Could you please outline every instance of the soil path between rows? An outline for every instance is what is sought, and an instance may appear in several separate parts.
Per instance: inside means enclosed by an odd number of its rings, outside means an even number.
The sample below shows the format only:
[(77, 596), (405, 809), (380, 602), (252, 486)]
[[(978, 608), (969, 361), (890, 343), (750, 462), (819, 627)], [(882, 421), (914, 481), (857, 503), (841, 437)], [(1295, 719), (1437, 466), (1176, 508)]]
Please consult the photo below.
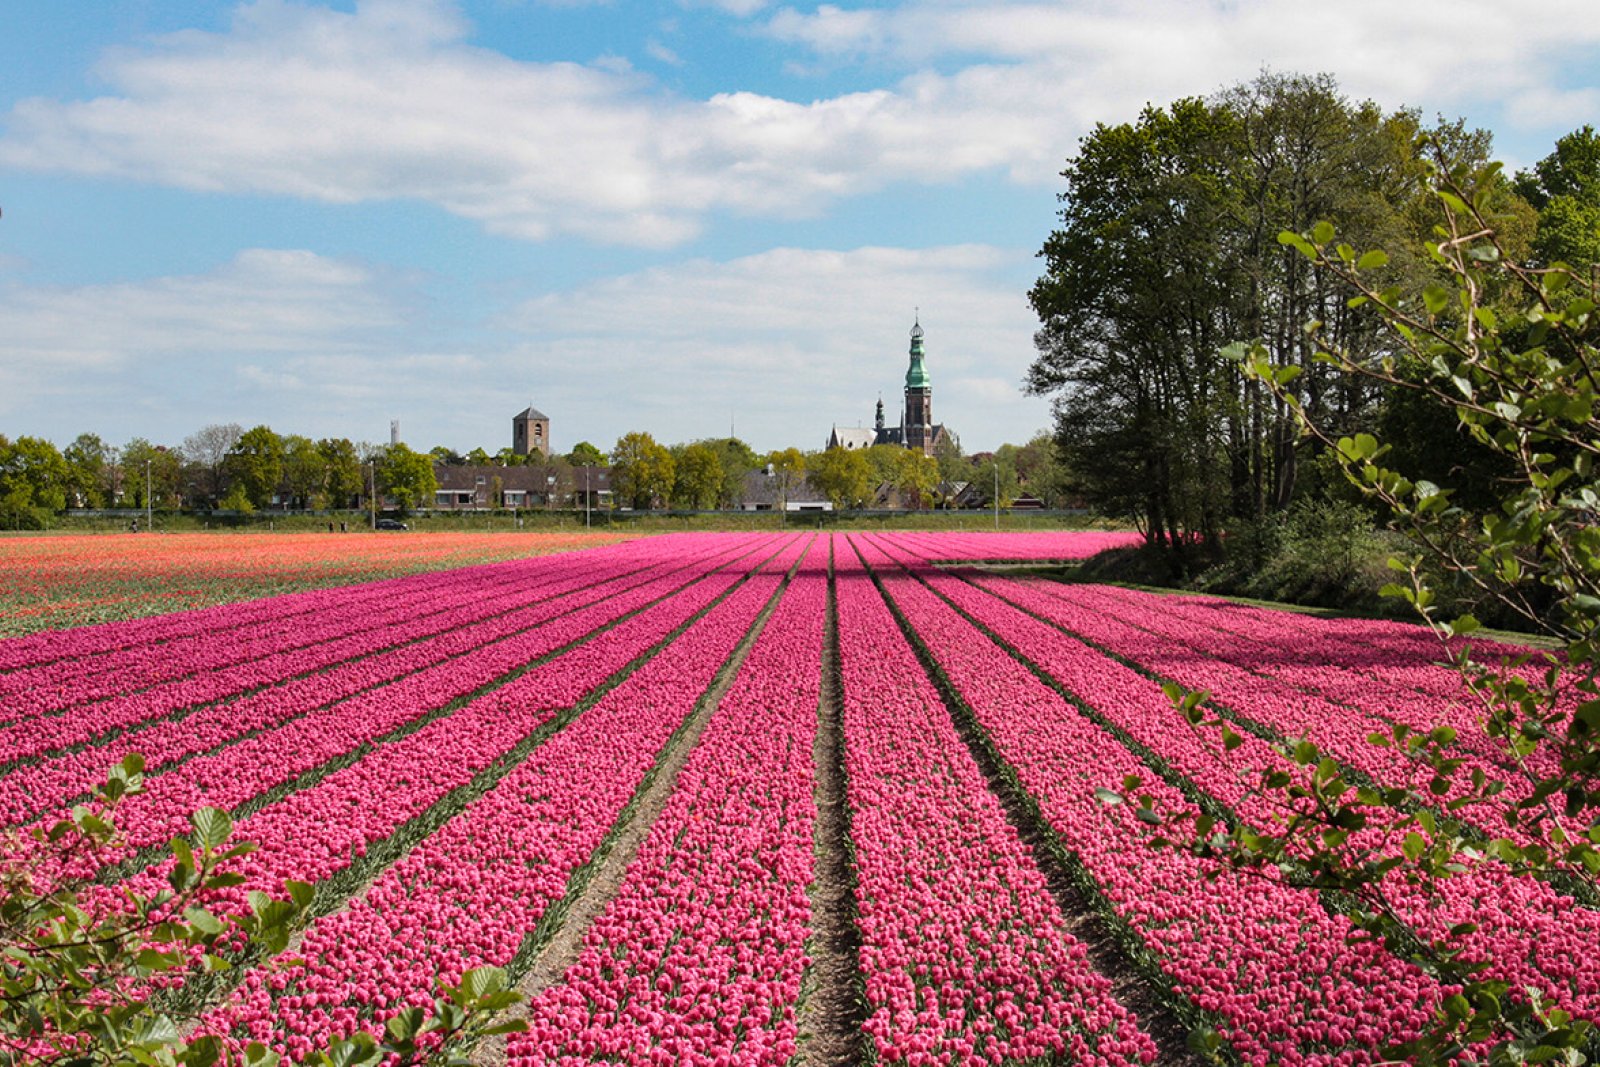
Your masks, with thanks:
[(817, 732), (813, 748), (816, 773), (815, 880), (809, 891), (812, 909), (810, 988), (799, 1013), (800, 1052), (798, 1067), (848, 1067), (862, 1062), (865, 1002), (860, 995), (860, 932), (856, 921), (855, 872), (849, 841), (851, 832), (844, 758), (843, 701), (836, 614), (831, 566)]

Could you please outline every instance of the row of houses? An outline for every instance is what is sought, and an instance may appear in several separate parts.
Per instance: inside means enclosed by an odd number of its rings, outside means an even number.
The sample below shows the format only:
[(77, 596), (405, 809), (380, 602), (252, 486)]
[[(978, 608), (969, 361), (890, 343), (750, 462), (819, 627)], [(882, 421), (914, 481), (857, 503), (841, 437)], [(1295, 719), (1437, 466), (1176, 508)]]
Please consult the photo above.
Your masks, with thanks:
[[(434, 472), (437, 485), (432, 508), (444, 511), (473, 511), (500, 508), (579, 508), (610, 509), (614, 503), (610, 469), (594, 465), (557, 469), (538, 466), (513, 466), (435, 465)], [(802, 476), (785, 488), (780, 481), (762, 469), (746, 474), (735, 508), (751, 512), (786, 510), (791, 512), (832, 511), (832, 503)], [(943, 508), (979, 508), (989, 506), (980, 486), (965, 482), (944, 483), (934, 493)], [(882, 483), (870, 493), (867, 506), (874, 509), (897, 509), (911, 506), (891, 483)], [(1014, 502), (1013, 507), (1043, 507), (1042, 503), (1025, 497)]]

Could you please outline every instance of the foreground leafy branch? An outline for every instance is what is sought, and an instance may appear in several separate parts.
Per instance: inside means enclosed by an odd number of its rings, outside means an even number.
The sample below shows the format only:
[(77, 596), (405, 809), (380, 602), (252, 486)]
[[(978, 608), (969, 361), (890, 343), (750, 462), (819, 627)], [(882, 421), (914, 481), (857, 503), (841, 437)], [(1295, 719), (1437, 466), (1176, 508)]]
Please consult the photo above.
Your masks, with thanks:
[[(174, 862), (166, 888), (149, 897), (123, 888), (115, 907), (91, 906), (88, 899), (95, 872), (109, 868), (127, 848), (114, 820), (120, 803), (142, 791), (144, 761), (132, 754), (114, 768), (90, 801), (74, 808), (67, 819), (0, 838), (0, 1064), (76, 1067), (132, 1063), (155, 1067), (270, 1066), (280, 1059), (264, 1046), (215, 1035), (191, 1036), (197, 1015), (180, 1009), (183, 998), (173, 995), (191, 979), (231, 971), (243, 960), (279, 954), (309, 918), (315, 887), (288, 880), (283, 899), (252, 891), (248, 915), (217, 916), (203, 906), (208, 894), (244, 880), (229, 862), (254, 850), (253, 843), (229, 844), (234, 825), (227, 813), (208, 807), (191, 815), (192, 835), (170, 843)], [(462, 1051), (481, 1037), (523, 1028), (522, 1020), (495, 1024), (491, 1016), (519, 1000), (497, 967), (468, 971), (458, 986), (444, 986), (430, 1009), (410, 1007), (388, 1021), (382, 1037), (362, 1032), (310, 1054), (306, 1062), (324, 1067), (368, 1067), (375, 1064), (466, 1064)]]
[[(1514, 989), (1495, 977), (1495, 960), (1468, 960), (1462, 946), (1477, 927), (1464, 921), (1432, 940), (1416, 934), (1392, 901), (1400, 885), (1438, 901), (1444, 881), (1490, 863), (1544, 881), (1593, 904), (1600, 884), (1600, 701), (1595, 634), (1600, 620), (1600, 505), (1592, 481), (1600, 440), (1600, 361), (1595, 314), (1600, 301), (1596, 280), (1559, 263), (1535, 266), (1512, 260), (1490, 207), (1502, 183), (1496, 165), (1476, 171), (1435, 169), (1434, 189), (1443, 219), (1425, 250), (1438, 279), (1415, 294), (1384, 281), (1389, 254), (1338, 243), (1331, 224), (1280, 236), (1280, 242), (1350, 291), (1349, 306), (1377, 316), (1390, 342), (1377, 356), (1321, 343), (1321, 323), (1306, 327), (1319, 363), (1392, 393), (1409, 392), (1449, 411), (1464, 434), (1513, 472), (1497, 489), (1498, 506), (1476, 515), (1453, 502), (1454, 491), (1388, 466), (1389, 448), (1370, 434), (1337, 437), (1317, 421), (1294, 391), (1302, 366), (1277, 364), (1261, 344), (1236, 345), (1225, 351), (1294, 413), (1304, 435), (1331, 453), (1351, 483), (1408, 535), (1416, 552), (1389, 565), (1404, 576), (1383, 592), (1407, 600), (1438, 634), (1499, 765), (1530, 785), (1515, 802), (1463, 752), (1463, 739), (1450, 727), (1377, 731), (1367, 741), (1400, 751), (1411, 772), (1407, 781), (1377, 782), (1346, 767), (1308, 738), (1285, 744), (1283, 766), (1240, 776), (1270, 816), (1270, 825), (1223, 825), (1199, 812), (1158, 811), (1140, 799), (1140, 818), (1158, 827), (1158, 843), (1208, 856), (1221, 868), (1286, 878), (1315, 890), (1352, 921), (1352, 938), (1376, 938), (1451, 989), (1431, 1030), (1389, 1052), (1410, 1063), (1584, 1063), (1597, 1052), (1593, 1021), (1572, 1018), (1535, 989)], [(1439, 573), (1466, 583), (1560, 647), (1549, 651), (1501, 655), (1470, 639), (1480, 625), (1470, 613), (1446, 619), (1432, 584)], [(1208, 711), (1207, 694), (1172, 688), (1169, 695), (1222, 761), (1243, 742), (1226, 720)], [(1493, 838), (1474, 827), (1505, 827)]]

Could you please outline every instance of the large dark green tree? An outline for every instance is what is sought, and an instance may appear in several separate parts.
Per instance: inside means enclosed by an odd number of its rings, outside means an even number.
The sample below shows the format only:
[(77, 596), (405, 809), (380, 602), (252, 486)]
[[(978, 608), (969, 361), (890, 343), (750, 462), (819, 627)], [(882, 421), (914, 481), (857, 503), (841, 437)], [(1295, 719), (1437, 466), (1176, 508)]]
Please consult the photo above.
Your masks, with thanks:
[(676, 506), (700, 509), (707, 509), (715, 507), (722, 492), (724, 473), (718, 451), (708, 443), (697, 442), (674, 449), (674, 479), (672, 499)]
[(80, 435), (62, 451), (68, 468), (67, 483), (67, 505), (79, 507), (102, 507), (109, 501), (108, 493), (110, 468), (115, 460), (115, 450), (110, 447), (96, 434), (87, 432)]
[[(1346, 101), (1330, 78), (1265, 75), (1210, 99), (1184, 99), (1163, 108), (1148, 107), (1135, 123), (1095, 127), (1065, 171), (1061, 226), (1043, 246), (1046, 271), (1030, 294), (1042, 324), (1028, 387), (1055, 400), (1058, 441), (1077, 490), (1099, 509), (1135, 518), (1183, 571), (1196, 542), (1215, 544), (1231, 520), (1255, 520), (1286, 507), (1294, 495), (1304, 444), (1284, 403), (1217, 355), (1224, 344), (1243, 338), (1259, 340), (1279, 359), (1306, 371), (1306, 404), (1333, 427), (1357, 427), (1373, 417), (1380, 391), (1317, 368), (1302, 325), (1315, 318), (1349, 350), (1376, 357), (1387, 340), (1368, 314), (1350, 308), (1326, 272), (1278, 246), (1277, 233), (1328, 218), (1362, 239), (1398, 245), (1419, 226), (1424, 174), (1415, 147), (1416, 115)], [(1397, 255), (1387, 270), (1405, 283), (1427, 269), (1417, 258)]]
[(268, 506), (277, 492), (283, 475), (285, 452), (284, 440), (266, 425), (259, 425), (241, 434), (224, 459), (224, 469), (230, 483), (253, 506), (258, 508)]
[(319, 440), (316, 448), (323, 458), (325, 480), (323, 490), (330, 507), (339, 508), (349, 507), (363, 492), (365, 481), (356, 447), (349, 439), (343, 438)]
[(0, 434), (0, 523), (10, 527), (41, 528), (48, 524), (49, 515), (65, 507), (70, 474), (67, 462), (52, 443), (42, 438), (22, 436), (11, 442)]
[(437, 482), (433, 468), (433, 461), (429, 454), (416, 452), (401, 442), (385, 448), (381, 459), (377, 460), (376, 475), (378, 486), (404, 508), (420, 507), (431, 503), (437, 490)]

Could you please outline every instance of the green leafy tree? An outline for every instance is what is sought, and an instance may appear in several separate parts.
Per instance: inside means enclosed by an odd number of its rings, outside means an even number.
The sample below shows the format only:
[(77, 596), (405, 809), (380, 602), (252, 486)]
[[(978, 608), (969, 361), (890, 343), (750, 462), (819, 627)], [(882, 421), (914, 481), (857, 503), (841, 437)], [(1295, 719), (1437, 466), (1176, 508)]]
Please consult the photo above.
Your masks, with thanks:
[(806, 466), (806, 456), (796, 448), (791, 447), (786, 449), (771, 451), (765, 458), (767, 467), (771, 474), (774, 489), (778, 495), (780, 509), (787, 510), (788, 497), (805, 476)]
[[(149, 895), (128, 891), (120, 908), (104, 912), (86, 907), (82, 896), (95, 879), (65, 875), (62, 871), (109, 869), (129, 849), (115, 823), (121, 802), (143, 791), (144, 760), (132, 754), (116, 766), (90, 800), (51, 826), (0, 836), (0, 1061), (42, 1067), (109, 1067), (131, 1063), (155, 1067), (212, 1067), (219, 1064), (272, 1067), (279, 1058), (261, 1045), (213, 1036), (185, 1037), (186, 1025), (195, 1021), (165, 989), (229, 974), (243, 958), (283, 952), (293, 931), (309, 919), (316, 891), (310, 884), (287, 881), (282, 898), (252, 891), (248, 915), (215, 915), (206, 906), (215, 891), (244, 881), (231, 862), (254, 850), (253, 844), (231, 844), (233, 820), (221, 809), (204, 808), (191, 815), (191, 835), (174, 839), (168, 887)], [(486, 1035), (524, 1029), (525, 1021), (495, 1022), (492, 1015), (518, 1000), (496, 968), (483, 968), (464, 974), (461, 986), (443, 989), (430, 1009), (410, 1008), (389, 1021), (382, 1036), (361, 1032), (312, 1052), (303, 1062), (321, 1067), (374, 1067), (380, 1064), (467, 1064), (459, 1049)]]
[(674, 457), (675, 470), (672, 497), (675, 505), (707, 510), (716, 507), (724, 487), (724, 474), (718, 450), (706, 443), (696, 442), (682, 447)]
[[(1055, 401), (1056, 439), (1079, 492), (1101, 511), (1134, 519), (1182, 575), (1220, 548), (1222, 531), (1235, 519), (1255, 521), (1286, 508), (1294, 497), (1307, 447), (1282, 401), (1217, 355), (1222, 346), (1240, 337), (1259, 338), (1279, 361), (1302, 367), (1307, 407), (1343, 431), (1371, 425), (1383, 396), (1380, 387), (1339, 377), (1315, 362), (1301, 326), (1313, 318), (1362, 358), (1380, 358), (1390, 342), (1372, 319), (1348, 309), (1334, 277), (1276, 244), (1276, 233), (1329, 217), (1359, 237), (1407, 248), (1423, 221), (1422, 164), (1413, 146), (1417, 116), (1346, 101), (1329, 78), (1266, 75), (1209, 99), (1188, 99), (1144, 111), (1135, 123), (1095, 127), (1068, 166), (1060, 227), (1043, 246), (1047, 269), (1029, 296), (1042, 322), (1028, 388)], [(1386, 268), (1395, 283), (1419, 289), (1430, 267), (1414, 254), (1397, 254)], [(1458, 131), (1455, 138), (1461, 152), (1481, 151), (1486, 141)]]
[(315, 509), (325, 507), (328, 500), (326, 489), (328, 477), (327, 462), (317, 444), (309, 438), (298, 435), (284, 437), (283, 484), (298, 507)]
[(969, 459), (962, 451), (959, 439), (952, 434), (947, 434), (935, 445), (934, 456), (939, 465), (940, 480), (950, 483), (969, 482), (973, 481), (976, 473), (973, 465)]
[(535, 458), (532, 453), (527, 457), (520, 455), (510, 446), (504, 446), (493, 456), (493, 463), (503, 467), (518, 466), (523, 465), (528, 458)]
[(1015, 445), (1003, 445), (990, 453), (983, 454), (981, 464), (974, 464), (973, 474), (978, 475), (978, 492), (985, 507), (994, 507), (996, 493), (1000, 499), (1000, 507), (1010, 507), (1020, 490), (1016, 460), (1018, 449)]
[(323, 491), (330, 507), (345, 508), (362, 495), (365, 481), (361, 463), (356, 447), (350, 440), (344, 438), (332, 439), (321, 439), (317, 444), (317, 450), (322, 458), (324, 473)]
[(870, 478), (873, 494), (882, 486), (892, 485), (900, 455), (905, 450), (898, 446), (884, 444), (871, 446), (863, 451), (871, 472)]
[(50, 441), (25, 435), (10, 442), (0, 435), (0, 521), (21, 525), (47, 525), (49, 516), (65, 507), (71, 472), (66, 460)]
[(579, 441), (568, 454), (568, 461), (574, 466), (606, 466), (608, 461), (606, 454), (602, 452), (594, 445), (587, 441)]
[(240, 487), (246, 497), (256, 509), (270, 506), (283, 478), (285, 451), (284, 440), (267, 426), (259, 425), (243, 433), (224, 459), (224, 469), (230, 485)]
[(1515, 188), (1537, 211), (1537, 234), (1534, 244), (1535, 257), (1544, 264), (1563, 262), (1580, 269), (1600, 262), (1600, 137), (1591, 124), (1558, 139), (1554, 151), (1534, 165), (1531, 171), (1517, 174)]
[(481, 447), (475, 447), (465, 455), (465, 462), (470, 465), (481, 466), (486, 466), (491, 465), (493, 461), (489, 454)]
[(1049, 432), (1041, 431), (1015, 451), (1013, 460), (1019, 485), (1025, 491), (1037, 496), (1051, 507), (1063, 506), (1067, 494), (1068, 472), (1062, 460), (1057, 442)]
[(442, 445), (436, 445), (426, 454), (435, 463), (446, 466), (460, 466), (466, 463), (467, 459), (452, 448)]
[(401, 442), (388, 447), (377, 464), (376, 478), (381, 490), (399, 502), (402, 508), (411, 508), (424, 506), (432, 502), (437, 491), (437, 482), (433, 467), (434, 461), (429, 454), (415, 452)]
[(221, 510), (246, 515), (253, 514), (256, 510), (255, 506), (242, 483), (234, 483), (216, 506)]
[[(1342, 284), (1352, 305), (1382, 324), (1394, 345), (1394, 353), (1373, 361), (1310, 328), (1318, 362), (1329, 371), (1416, 395), (1448, 412), (1477, 444), (1500, 458), (1509, 472), (1493, 505), (1476, 514), (1459, 503), (1454, 488), (1397, 469), (1390, 450), (1371, 433), (1340, 435), (1306, 404), (1299, 365), (1278, 361), (1264, 344), (1233, 346), (1228, 354), (1294, 413), (1304, 434), (1326, 445), (1356, 489), (1386, 511), (1410, 538), (1415, 553), (1390, 562), (1402, 577), (1384, 592), (1408, 600), (1439, 635), (1483, 727), (1471, 745), (1531, 789), (1514, 802), (1494, 775), (1464, 771), (1466, 740), (1448, 725), (1422, 731), (1399, 725), (1370, 735), (1371, 744), (1400, 751), (1414, 770), (1405, 782), (1356, 776), (1309, 739), (1291, 746), (1292, 768), (1270, 769), (1252, 784), (1278, 811), (1273, 826), (1222, 826), (1205, 817), (1141, 811), (1142, 821), (1163, 824), (1163, 839), (1242, 870), (1280, 873), (1343, 899), (1358, 938), (1377, 938), (1457, 992), (1446, 998), (1431, 1029), (1389, 1053), (1414, 1064), (1584, 1062), (1600, 1051), (1593, 1020), (1573, 1018), (1531, 990), (1509, 988), (1492, 952), (1466, 948), (1472, 921), (1426, 937), (1406, 923), (1395, 897), (1438, 899), (1447, 880), (1490, 864), (1555, 885), (1582, 901), (1600, 900), (1600, 695), (1596, 633), (1600, 618), (1600, 532), (1594, 472), (1600, 449), (1600, 288), (1591, 274), (1526, 266), (1511, 255), (1495, 217), (1504, 186), (1496, 164), (1476, 171), (1440, 160), (1435, 182), (1442, 220), (1424, 249), (1441, 279), (1414, 296), (1389, 281), (1387, 250), (1352, 248), (1329, 222), (1279, 235), (1281, 243)], [(1480, 625), (1474, 615), (1443, 612), (1431, 574), (1469, 585), (1561, 644), (1561, 650), (1510, 659), (1485, 652), (1469, 639)], [(1208, 711), (1204, 693), (1170, 690), (1181, 710), (1224, 753), (1240, 744), (1231, 727)]]
[(113, 460), (113, 451), (97, 434), (85, 433), (79, 435), (63, 452), (63, 458), (68, 466), (65, 487), (69, 505), (83, 507), (104, 507), (108, 500), (109, 470)]
[(670, 452), (646, 432), (631, 432), (619, 438), (610, 455), (611, 483), (616, 497), (635, 509), (648, 509), (670, 498), (675, 478), (674, 460)]
[(939, 466), (934, 458), (915, 449), (899, 449), (896, 458), (892, 482), (903, 506), (914, 508), (924, 508), (930, 501), (939, 481)]
[(727, 437), (702, 442), (716, 451), (723, 473), (723, 478), (716, 502), (717, 506), (729, 507), (742, 503), (746, 476), (762, 465), (762, 460), (747, 443), (735, 437)]
[(179, 453), (164, 446), (156, 445), (143, 438), (135, 438), (121, 449), (122, 504), (142, 509), (147, 505), (146, 490), (148, 484), (151, 505), (162, 507), (176, 506), (180, 500), (180, 487), (182, 483), (182, 459)]
[(825, 494), (836, 508), (862, 507), (870, 491), (871, 467), (862, 451), (839, 448), (832, 448), (815, 453), (807, 458), (807, 473), (810, 483), (819, 491)]

